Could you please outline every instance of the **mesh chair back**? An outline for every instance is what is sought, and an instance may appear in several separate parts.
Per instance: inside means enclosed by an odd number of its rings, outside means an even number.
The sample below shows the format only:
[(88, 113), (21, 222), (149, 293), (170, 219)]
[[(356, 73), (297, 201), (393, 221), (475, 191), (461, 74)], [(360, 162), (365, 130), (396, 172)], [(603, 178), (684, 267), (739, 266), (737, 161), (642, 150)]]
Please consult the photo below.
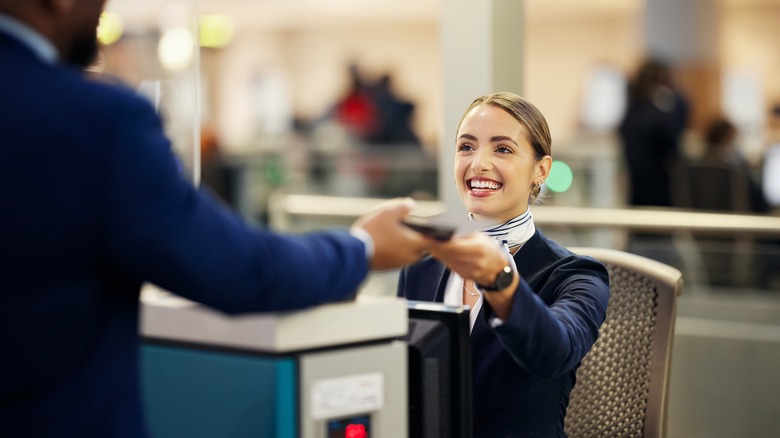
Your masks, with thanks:
[(682, 277), (680, 271), (662, 263), (640, 256), (620, 251), (597, 248), (570, 248), (575, 253), (593, 257), (606, 264), (610, 277), (610, 298), (606, 319), (600, 331), (599, 339), (583, 361), (577, 372), (577, 381), (572, 393), (565, 421), (565, 429), (570, 438), (583, 437), (661, 437), (665, 435), (667, 394), (673, 332), (676, 308), (676, 298), (682, 291)]

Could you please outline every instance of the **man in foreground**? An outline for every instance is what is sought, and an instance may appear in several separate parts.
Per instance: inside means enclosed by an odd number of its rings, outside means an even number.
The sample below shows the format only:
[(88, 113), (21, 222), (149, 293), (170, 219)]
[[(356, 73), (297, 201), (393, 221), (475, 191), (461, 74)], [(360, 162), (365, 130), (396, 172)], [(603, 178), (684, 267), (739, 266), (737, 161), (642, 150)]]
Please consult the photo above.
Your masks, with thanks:
[(106, 0), (0, 0), (0, 187), (0, 280), (0, 348), (0, 431), (5, 436), (146, 436), (139, 391), (138, 294), (144, 280), (229, 313), (293, 309), (352, 297), (369, 269), (390, 269), (418, 259), (428, 242), (420, 235), (402, 226), (400, 221), (411, 209), (410, 202), (397, 202), (358, 220), (350, 233), (321, 233), (290, 237), (252, 228), (182, 179), (157, 116), (149, 104), (129, 91), (89, 81), (82, 72), (97, 52), (96, 28)]

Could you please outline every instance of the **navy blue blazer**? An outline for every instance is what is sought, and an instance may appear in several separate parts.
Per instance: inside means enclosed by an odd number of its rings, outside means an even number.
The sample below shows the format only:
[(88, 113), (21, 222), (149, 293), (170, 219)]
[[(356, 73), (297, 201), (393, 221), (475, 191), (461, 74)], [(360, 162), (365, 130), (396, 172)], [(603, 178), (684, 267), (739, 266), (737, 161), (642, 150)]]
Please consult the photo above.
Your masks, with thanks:
[[(512, 304), (510, 316), (496, 329), (491, 328), (489, 322), (495, 314), (485, 301), (471, 332), (473, 365), (474, 431), (476, 437), (564, 437), (564, 420), (570, 392), (575, 382), (575, 369), (597, 339), (599, 328), (605, 319), (609, 293), (609, 279), (605, 266), (592, 258), (575, 255), (537, 231), (532, 237), (514, 256), (521, 279)], [(397, 295), (413, 300), (442, 302), (450, 271), (436, 259), (429, 256), (401, 271)]]
[(282, 236), (251, 227), (189, 184), (180, 174), (159, 119), (151, 105), (131, 91), (88, 80), (80, 71), (41, 62), (30, 50), (11, 37), (0, 33), (0, 274), (0, 436), (140, 437), (146, 435), (140, 400), (139, 377), (138, 295), (142, 282), (149, 281), (178, 294), (228, 312), (262, 311), (297, 308), (352, 297), (369, 269), (363, 242), (345, 233), (322, 233), (298, 236)]

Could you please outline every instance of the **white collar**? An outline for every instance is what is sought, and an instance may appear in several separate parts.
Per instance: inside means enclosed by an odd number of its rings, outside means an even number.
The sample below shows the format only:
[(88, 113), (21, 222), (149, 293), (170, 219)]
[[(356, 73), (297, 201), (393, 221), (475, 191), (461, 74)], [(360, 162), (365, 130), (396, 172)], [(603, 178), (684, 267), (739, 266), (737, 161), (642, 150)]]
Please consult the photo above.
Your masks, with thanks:
[[(481, 229), (482, 232), (499, 241), (508, 247), (513, 247), (522, 245), (528, 241), (535, 233), (535, 228), (531, 211), (529, 206), (526, 212), (509, 220), (501, 224), (489, 226)], [(468, 217), (473, 218), (473, 214), (470, 213)]]
[(4, 14), (0, 13), (0, 32), (3, 32), (13, 37), (29, 48), (36, 56), (44, 62), (51, 64), (56, 63), (59, 56), (57, 50), (53, 44), (37, 31), (16, 19)]

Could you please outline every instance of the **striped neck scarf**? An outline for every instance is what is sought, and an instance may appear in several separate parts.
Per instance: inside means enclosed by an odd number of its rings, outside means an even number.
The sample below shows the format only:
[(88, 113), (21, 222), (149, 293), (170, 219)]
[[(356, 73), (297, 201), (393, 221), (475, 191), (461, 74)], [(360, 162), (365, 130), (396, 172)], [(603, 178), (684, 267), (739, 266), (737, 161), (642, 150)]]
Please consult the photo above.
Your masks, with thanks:
[[(515, 217), (504, 223), (496, 225), (492, 225), (481, 229), (482, 232), (502, 243), (508, 248), (522, 245), (530, 239), (535, 232), (535, 228), (530, 208), (528, 208), (525, 213)], [(474, 220), (473, 214), (469, 213), (469, 219)]]

